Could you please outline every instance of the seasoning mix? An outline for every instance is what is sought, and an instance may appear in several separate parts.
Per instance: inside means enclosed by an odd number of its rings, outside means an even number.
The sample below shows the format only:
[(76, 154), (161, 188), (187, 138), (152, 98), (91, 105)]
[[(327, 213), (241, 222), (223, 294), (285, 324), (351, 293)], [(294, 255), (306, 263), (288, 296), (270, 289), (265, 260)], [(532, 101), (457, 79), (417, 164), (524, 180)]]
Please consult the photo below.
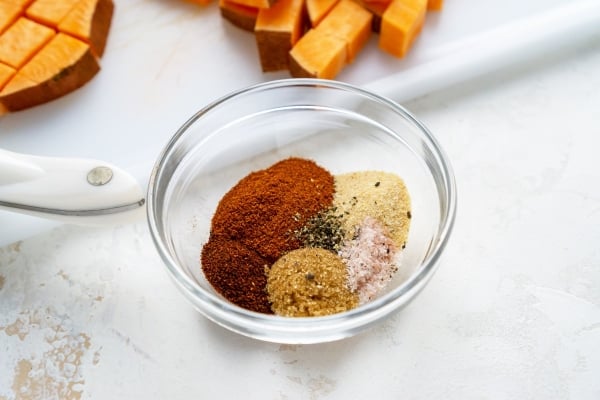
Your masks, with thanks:
[(242, 179), (222, 197), (212, 218), (210, 235), (201, 252), (201, 265), (205, 277), (215, 290), (232, 303), (251, 311), (293, 317), (323, 316), (350, 310), (375, 298), (389, 283), (398, 267), (398, 257), (406, 244), (411, 218), (409, 194), (401, 178), (389, 172), (373, 171), (362, 171), (334, 176), (328, 171), (311, 160), (299, 158), (287, 158), (263, 170), (253, 172)]

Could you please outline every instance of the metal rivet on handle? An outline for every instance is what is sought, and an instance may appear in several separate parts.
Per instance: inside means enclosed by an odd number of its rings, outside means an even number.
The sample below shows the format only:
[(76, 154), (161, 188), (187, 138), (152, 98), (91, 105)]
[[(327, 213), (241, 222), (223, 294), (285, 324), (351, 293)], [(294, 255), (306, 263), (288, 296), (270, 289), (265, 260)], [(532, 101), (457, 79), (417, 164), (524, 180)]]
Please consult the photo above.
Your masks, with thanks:
[(98, 166), (89, 171), (87, 175), (87, 180), (91, 185), (96, 186), (101, 186), (106, 184), (112, 179), (113, 175), (113, 171), (109, 167), (103, 166)]

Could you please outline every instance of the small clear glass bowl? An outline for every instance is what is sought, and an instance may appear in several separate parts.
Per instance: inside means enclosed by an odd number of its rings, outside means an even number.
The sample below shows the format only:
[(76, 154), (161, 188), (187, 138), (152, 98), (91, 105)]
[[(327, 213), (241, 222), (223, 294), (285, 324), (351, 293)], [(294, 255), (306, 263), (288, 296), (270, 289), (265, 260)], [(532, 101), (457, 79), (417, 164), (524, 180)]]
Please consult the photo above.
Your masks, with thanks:
[[(456, 210), (456, 190), (453, 174), (446, 156), (428, 129), (405, 109), (392, 101), (348, 84), (316, 79), (286, 79), (256, 85), (233, 93), (211, 104), (194, 115), (178, 130), (162, 152), (152, 171), (147, 197), (149, 226), (153, 240), (171, 278), (196, 309), (214, 322), (240, 334), (267, 341), (295, 344), (333, 341), (359, 333), (404, 307), (426, 284), (434, 272), (451, 232)], [(384, 293), (372, 301), (350, 311), (323, 317), (290, 318), (252, 312), (230, 303), (217, 293), (206, 280), (201, 270), (200, 253), (209, 236), (211, 219), (221, 197), (242, 178), (253, 171), (262, 169), (291, 156), (313, 160), (334, 174), (365, 170), (380, 170), (395, 173), (404, 180), (411, 197), (412, 218), (409, 236), (400, 267)]]

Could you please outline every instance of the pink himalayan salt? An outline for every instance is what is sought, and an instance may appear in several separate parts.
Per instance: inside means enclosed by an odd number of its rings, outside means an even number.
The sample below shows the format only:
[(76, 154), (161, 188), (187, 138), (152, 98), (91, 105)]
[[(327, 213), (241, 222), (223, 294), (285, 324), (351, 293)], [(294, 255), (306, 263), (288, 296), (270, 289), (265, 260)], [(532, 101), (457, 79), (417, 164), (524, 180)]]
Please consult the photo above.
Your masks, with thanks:
[(343, 259), (348, 269), (348, 286), (352, 292), (357, 292), (360, 304), (364, 304), (375, 297), (390, 281), (397, 268), (394, 262), (396, 248), (392, 240), (388, 237), (382, 224), (372, 217), (366, 216), (358, 228), (354, 239), (345, 242), (339, 252), (339, 256)]

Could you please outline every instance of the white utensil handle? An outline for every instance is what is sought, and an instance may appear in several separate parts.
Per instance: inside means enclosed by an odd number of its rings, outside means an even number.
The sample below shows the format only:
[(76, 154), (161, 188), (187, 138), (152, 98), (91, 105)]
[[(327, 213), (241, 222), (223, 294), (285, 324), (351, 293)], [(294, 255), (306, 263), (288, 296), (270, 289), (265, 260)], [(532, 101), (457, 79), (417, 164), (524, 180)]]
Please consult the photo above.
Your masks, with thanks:
[(54, 219), (64, 222), (86, 224), (111, 224), (129, 219), (142, 208), (144, 197), (139, 182), (122, 170), (105, 162), (88, 159), (42, 157), (15, 153), (0, 149), (0, 208), (41, 217)]
[(489, 73), (509, 66), (528, 61), (545, 54), (555, 52), (582, 39), (600, 34), (600, 0), (587, 0), (585, 1), (569, 2), (565, 5), (557, 7), (533, 17), (525, 18), (478, 35), (474, 39), (470, 38), (459, 44), (454, 43), (443, 55), (429, 62), (373, 82), (365, 86), (369, 89), (400, 102), (412, 99)]

